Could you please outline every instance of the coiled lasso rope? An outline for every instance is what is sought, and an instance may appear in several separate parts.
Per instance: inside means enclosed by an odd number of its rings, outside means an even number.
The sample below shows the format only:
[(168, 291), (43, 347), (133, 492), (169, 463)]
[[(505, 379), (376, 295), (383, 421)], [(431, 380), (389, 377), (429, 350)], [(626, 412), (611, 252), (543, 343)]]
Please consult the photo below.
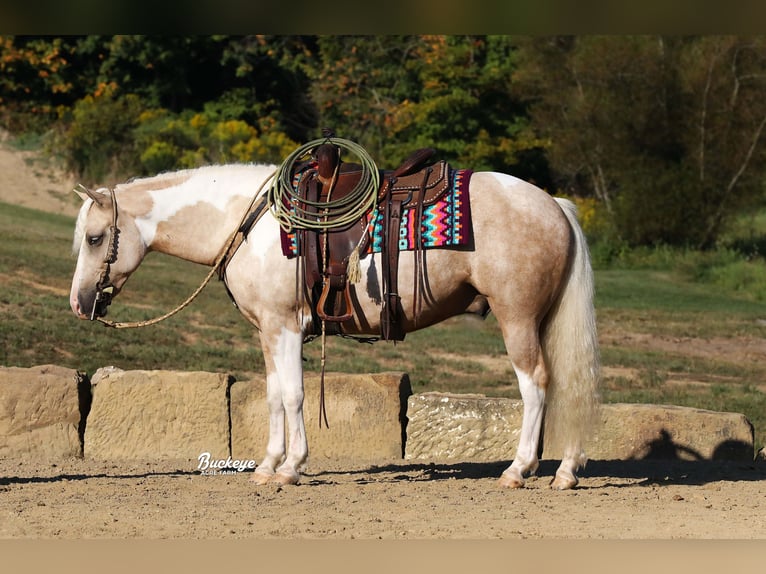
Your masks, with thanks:
[[(352, 141), (340, 138), (328, 137), (311, 141), (301, 146), (288, 156), (278, 169), (269, 192), (269, 203), (272, 214), (286, 232), (298, 229), (324, 231), (345, 227), (357, 221), (375, 205), (380, 179), (379, 171), (376, 164), (363, 147)], [(292, 182), (294, 168), (300, 161), (305, 161), (318, 146), (328, 143), (333, 144), (343, 150), (353, 153), (358, 159), (362, 167), (361, 179), (350, 193), (338, 199), (333, 199), (329, 195), (326, 201), (311, 201), (300, 197)]]

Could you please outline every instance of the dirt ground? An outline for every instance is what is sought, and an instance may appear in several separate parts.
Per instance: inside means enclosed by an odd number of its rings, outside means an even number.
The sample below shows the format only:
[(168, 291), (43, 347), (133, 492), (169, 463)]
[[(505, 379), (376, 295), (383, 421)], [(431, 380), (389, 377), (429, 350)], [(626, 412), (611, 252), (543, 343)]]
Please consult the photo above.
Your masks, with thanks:
[[(557, 462), (544, 460), (538, 474), (521, 491), (498, 490), (495, 480), (509, 462), (483, 463), (452, 461), (310, 461), (301, 485), (255, 487), (247, 474), (200, 475), (196, 460), (123, 462), (71, 459), (56, 461), (0, 459), (0, 539), (429, 539), (766, 539), (766, 463), (738, 463), (658, 461), (591, 461), (582, 473), (579, 488), (564, 493), (547, 488)], [(75, 181), (35, 160), (33, 154), (10, 151), (0, 133), (0, 200), (40, 209), (75, 214), (77, 205), (68, 198)]]
[(221, 539), (539, 539), (766, 539), (766, 464), (592, 461), (583, 472), (578, 489), (564, 492), (551, 491), (547, 485), (555, 470), (555, 461), (543, 461), (537, 478), (530, 479), (524, 489), (511, 491), (496, 488), (496, 478), (507, 463), (476, 463), (387, 460), (375, 464), (346, 461), (310, 463), (301, 485), (254, 487), (247, 473), (203, 475), (197, 471), (197, 460), (117, 463), (72, 458), (55, 464), (29, 461), (0, 460), (0, 538)]

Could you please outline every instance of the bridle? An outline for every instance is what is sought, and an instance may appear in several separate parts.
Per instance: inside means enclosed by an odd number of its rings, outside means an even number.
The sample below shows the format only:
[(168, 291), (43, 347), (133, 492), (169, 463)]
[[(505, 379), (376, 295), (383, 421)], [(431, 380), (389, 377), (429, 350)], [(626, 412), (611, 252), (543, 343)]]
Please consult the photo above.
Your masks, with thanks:
[(111, 197), (112, 209), (112, 224), (110, 227), (110, 235), (108, 247), (105, 255), (100, 276), (96, 286), (96, 294), (90, 320), (95, 320), (97, 312), (101, 315), (105, 314), (106, 309), (111, 303), (114, 291), (114, 287), (110, 281), (110, 277), (111, 265), (116, 262), (119, 243), (119, 237), (120, 231), (117, 225), (118, 213), (117, 201), (114, 192), (112, 188), (108, 188)]
[[(118, 215), (118, 208), (115, 194), (113, 188), (107, 188), (109, 192), (112, 206), (112, 223), (109, 229), (109, 241), (102, 265), (100, 274), (96, 286), (96, 293), (92, 309), (89, 317), (91, 321), (100, 319), (106, 312), (107, 307), (111, 304), (114, 292), (114, 286), (110, 281), (110, 277), (111, 265), (115, 263), (117, 259), (120, 231), (117, 225)], [(97, 205), (102, 206), (101, 199), (93, 192), (81, 184), (77, 188), (85, 192)]]

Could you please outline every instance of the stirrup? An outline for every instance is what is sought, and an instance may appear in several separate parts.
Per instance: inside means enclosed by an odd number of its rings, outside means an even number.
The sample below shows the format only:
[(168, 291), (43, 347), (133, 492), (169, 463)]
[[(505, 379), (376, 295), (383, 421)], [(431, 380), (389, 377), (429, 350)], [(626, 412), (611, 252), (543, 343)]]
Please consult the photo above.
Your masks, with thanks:
[(331, 288), (329, 280), (324, 283), (323, 289), (316, 307), (317, 313), (320, 318), (325, 321), (338, 322), (343, 322), (349, 320), (353, 317), (353, 308), (350, 295), (350, 286), (348, 281), (345, 282), (345, 286), (343, 290), (345, 302), (345, 314), (335, 316), (326, 314), (324, 308)]

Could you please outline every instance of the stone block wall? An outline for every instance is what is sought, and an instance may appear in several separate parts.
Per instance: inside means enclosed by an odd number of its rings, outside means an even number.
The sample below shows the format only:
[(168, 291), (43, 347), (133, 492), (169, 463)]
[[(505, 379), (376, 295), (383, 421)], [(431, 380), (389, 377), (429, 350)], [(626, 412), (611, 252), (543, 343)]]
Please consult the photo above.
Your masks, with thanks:
[[(334, 373), (325, 377), (325, 404), (328, 427), (320, 426), (320, 376), (307, 374), (304, 378), (304, 414), (310, 457), (339, 458), (366, 460), (403, 457), (403, 425), (407, 401), (412, 392), (408, 376), (402, 373), (387, 373), (355, 375)], [(256, 459), (263, 454), (268, 438), (268, 413), (265, 378), (255, 378), (247, 381), (235, 382), (231, 389), (231, 431), (232, 459)]]
[[(744, 415), (668, 405), (636, 404), (603, 404), (600, 423), (585, 448), (590, 460), (625, 460), (649, 458), (692, 460), (715, 459), (754, 460), (754, 429)], [(407, 411), (408, 419), (406, 459), (443, 458), (490, 461), (514, 459), (521, 424), (522, 404), (520, 400), (484, 397), (480, 395), (455, 395), (440, 393), (423, 393), (410, 397)], [(550, 450), (544, 440), (543, 458), (559, 458), (561, 453)]]
[(53, 365), (45, 365), (32, 368), (0, 367), (0, 456), (47, 458), (56, 458), (80, 455), (82, 451), (82, 437), (87, 409), (90, 402), (90, 388), (86, 376), (78, 371)]
[[(28, 368), (0, 367), (0, 457), (35, 457), (52, 459), (77, 455), (101, 459), (196, 459), (206, 451), (214, 459), (260, 460), (267, 445), (268, 421), (265, 378), (237, 381), (223, 373), (160, 371), (124, 371), (112, 368), (99, 369), (90, 380), (83, 372), (50, 365)], [(329, 428), (319, 427), (320, 376), (306, 373), (304, 414), (311, 458), (348, 459), (371, 461), (386, 459), (449, 459), (467, 461), (510, 461), (514, 456), (521, 424), (522, 404), (517, 400), (485, 397), (481, 395), (430, 393), (412, 394), (409, 378), (404, 372), (356, 375), (327, 373), (325, 383), (325, 399)], [(744, 415), (664, 405), (602, 404), (600, 422), (586, 448), (590, 460), (623, 460), (649, 458), (754, 460), (753, 427)], [(544, 445), (543, 458), (561, 457)]]
[(231, 377), (220, 373), (163, 371), (129, 371), (113, 370), (100, 377), (94, 377), (93, 400), (85, 432), (84, 453), (87, 457), (103, 459), (146, 459), (197, 458), (202, 452), (209, 452), (213, 458), (226, 458), (229, 454), (229, 411), (228, 396)]

